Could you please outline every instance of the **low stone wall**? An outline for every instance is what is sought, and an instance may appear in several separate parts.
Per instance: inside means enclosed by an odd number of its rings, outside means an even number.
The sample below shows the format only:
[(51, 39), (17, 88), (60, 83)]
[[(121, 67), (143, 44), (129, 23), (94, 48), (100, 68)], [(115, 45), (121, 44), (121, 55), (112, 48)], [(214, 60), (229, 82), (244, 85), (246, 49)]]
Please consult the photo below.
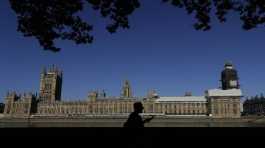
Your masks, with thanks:
[[(123, 127), (124, 122), (127, 120), (127, 117), (111, 117), (105, 118), (101, 117), (87, 118), (54, 118), (50, 117), (51, 118), (4, 118), (0, 119), (0, 127)], [(162, 118), (157, 118), (153, 119), (150, 123), (146, 123), (144, 127), (265, 127), (265, 117), (259, 118), (249, 118), (227, 119), (215, 119), (207, 117), (200, 117), (196, 118), (184, 117), (166, 118), (160, 117)]]

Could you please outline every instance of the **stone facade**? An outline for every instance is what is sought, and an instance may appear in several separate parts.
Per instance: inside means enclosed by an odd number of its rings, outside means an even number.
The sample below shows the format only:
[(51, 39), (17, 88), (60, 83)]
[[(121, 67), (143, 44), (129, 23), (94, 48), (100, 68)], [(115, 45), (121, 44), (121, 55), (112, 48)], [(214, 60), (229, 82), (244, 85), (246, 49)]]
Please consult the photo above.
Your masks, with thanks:
[[(61, 101), (50, 103), (38, 103), (38, 110), (37, 114), (42, 115), (53, 115), (76, 114), (100, 115), (122, 115), (122, 114), (126, 115), (132, 112), (134, 103), (140, 100), (140, 98), (120, 98), (109, 97), (105, 98), (99, 98), (95, 101), (77, 101), (67, 102)], [(144, 108), (144, 113), (154, 114), (173, 115), (207, 115), (207, 102), (188, 101), (188, 98), (187, 101), (175, 101), (161, 102), (157, 100), (142, 100)]]
[[(105, 92), (100, 94), (97, 90), (89, 93), (88, 98), (81, 101), (61, 101), (62, 73), (59, 69), (54, 67), (47, 71), (44, 69), (41, 74), (39, 96), (30, 94), (18, 95), (15, 93), (8, 93), (6, 99), (4, 113), (7, 116), (27, 116), (31, 115), (42, 116), (50, 116), (48, 115), (57, 116), (82, 115), (127, 115), (133, 111), (133, 105), (135, 102), (142, 101), (144, 108), (144, 113), (147, 114), (174, 115), (190, 115), (194, 116), (199, 115), (206, 116), (210, 116), (214, 118), (240, 118), (240, 98), (242, 95), (237, 82), (235, 83), (227, 83), (232, 80), (224, 76), (226, 75), (230, 76), (229, 71), (233, 72), (233, 78), (237, 78), (233, 70), (226, 71), (224, 75), (222, 72), (222, 84), (224, 84), (226, 89), (219, 89), (207, 90), (204, 96), (193, 96), (189, 92), (185, 96), (167, 97), (160, 96), (154, 91), (149, 92), (146, 97), (133, 97), (131, 87), (128, 80), (125, 81), (122, 90), (121, 97), (107, 97)], [(229, 65), (229, 69), (231, 69), (231, 65)], [(232, 85), (230, 89), (230, 84)]]
[(121, 114), (125, 114), (129, 113), (133, 111), (133, 103), (136, 102), (136, 99), (129, 99), (105, 98), (105, 99), (94, 101), (93, 100), (89, 101), (67, 101), (69, 102), (63, 101), (59, 101), (51, 103), (39, 103), (38, 106), (38, 110), (37, 114), (42, 115), (63, 115), (70, 114), (79, 115), (83, 114), (92, 115), (110, 115)]
[(210, 97), (208, 103), (208, 109), (209, 107), (208, 114), (210, 115), (217, 118), (239, 118), (241, 114), (240, 111), (240, 97), (214, 97), (216, 98)]
[(28, 116), (32, 113), (35, 113), (37, 108), (36, 107), (37, 102), (36, 97), (37, 96), (30, 93), (19, 95), (18, 95), (14, 92), (9, 92), (7, 95), (5, 100), (6, 100), (5, 104), (4, 113), (5, 115), (16, 116)]
[(50, 68), (47, 72), (45, 68), (42, 71), (40, 81), (40, 90), (39, 99), (43, 101), (49, 102), (60, 101), (61, 99), (62, 80), (62, 71), (61, 71), (56, 67), (52, 66), (54, 67)]

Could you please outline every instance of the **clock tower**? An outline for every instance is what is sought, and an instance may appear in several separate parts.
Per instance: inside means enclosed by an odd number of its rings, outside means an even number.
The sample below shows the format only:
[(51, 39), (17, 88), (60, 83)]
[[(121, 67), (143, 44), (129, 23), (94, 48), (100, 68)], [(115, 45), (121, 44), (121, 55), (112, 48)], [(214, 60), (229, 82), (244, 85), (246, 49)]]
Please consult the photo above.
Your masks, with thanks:
[(233, 63), (227, 62), (224, 67), (224, 69), (221, 74), (221, 78), (222, 88), (223, 90), (234, 89), (232, 88), (239, 89), (239, 85), (237, 72), (234, 68), (232, 64)]

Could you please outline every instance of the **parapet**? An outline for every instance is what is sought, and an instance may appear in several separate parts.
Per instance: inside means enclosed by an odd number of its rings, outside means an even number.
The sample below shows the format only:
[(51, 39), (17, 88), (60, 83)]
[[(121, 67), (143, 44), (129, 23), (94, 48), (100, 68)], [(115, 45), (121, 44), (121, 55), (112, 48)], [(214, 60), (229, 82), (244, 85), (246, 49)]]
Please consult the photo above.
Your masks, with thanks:
[(231, 96), (232, 97), (242, 97), (242, 93), (241, 89), (230, 89), (226, 90), (218, 89), (210, 89), (209, 91), (208, 89), (205, 93), (205, 96), (210, 97), (221, 97), (219, 96), (227, 97)]
[(48, 69), (47, 71), (45, 67), (43, 68), (41, 73), (45, 75), (48, 74), (56, 74), (60, 76), (62, 76), (62, 70), (60, 70), (57, 66), (53, 65), (52, 66), (48, 68)]

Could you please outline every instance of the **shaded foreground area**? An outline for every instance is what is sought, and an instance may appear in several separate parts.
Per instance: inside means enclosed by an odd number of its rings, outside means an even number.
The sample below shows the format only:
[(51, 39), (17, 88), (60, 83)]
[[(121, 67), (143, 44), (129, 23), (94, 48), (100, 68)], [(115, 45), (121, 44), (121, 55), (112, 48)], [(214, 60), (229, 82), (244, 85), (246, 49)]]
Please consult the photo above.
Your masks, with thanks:
[[(11, 127), (123, 127), (124, 122), (127, 120), (127, 117), (121, 116), (123, 117), (80, 117), (64, 118), (54, 117), (22, 118), (0, 118), (0, 128)], [(157, 117), (149, 123), (145, 123), (145, 127), (265, 127), (265, 117), (243, 117), (236, 119), (215, 119), (207, 117)]]

